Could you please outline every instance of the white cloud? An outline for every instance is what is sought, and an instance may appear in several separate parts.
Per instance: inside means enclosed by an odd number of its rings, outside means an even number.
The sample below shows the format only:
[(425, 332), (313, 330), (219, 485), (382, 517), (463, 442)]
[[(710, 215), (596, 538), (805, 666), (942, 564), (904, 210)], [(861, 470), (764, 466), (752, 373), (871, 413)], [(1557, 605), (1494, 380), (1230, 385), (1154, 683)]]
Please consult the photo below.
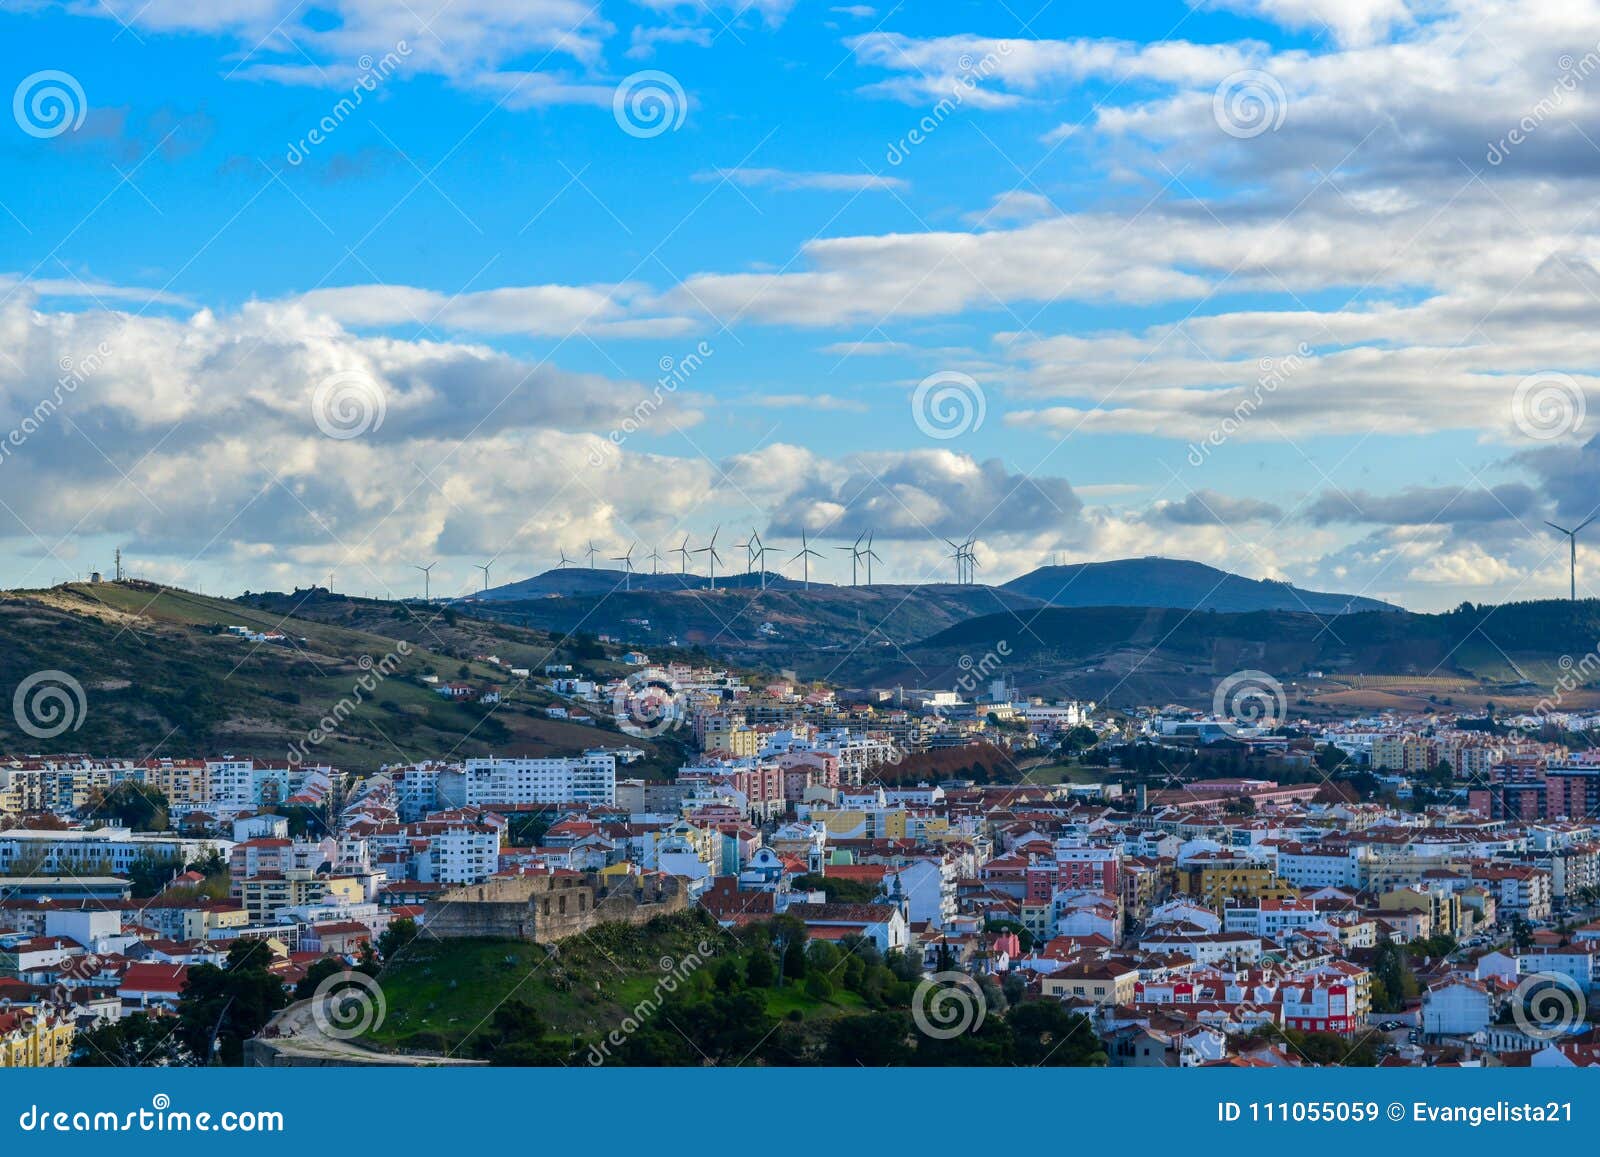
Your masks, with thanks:
[[(234, 314), (160, 318), (109, 312), (43, 313), (19, 297), (0, 308), (0, 335), (12, 357), (0, 360), (0, 423), (23, 434), (0, 458), (9, 496), (0, 534), (46, 551), (78, 537), (112, 533), (140, 554), (187, 562), (198, 555), (244, 558), (265, 547), (302, 562), (373, 567), (419, 551), (530, 549), (565, 532), (617, 534), (626, 524), (661, 525), (694, 508), (710, 489), (712, 468), (694, 460), (653, 457), (649, 439), (697, 421), (693, 400), (680, 394), (640, 409), (651, 395), (643, 385), (525, 363), (481, 346), (359, 337), (297, 304), (252, 304)], [(327, 437), (317, 416), (331, 417), (319, 388), (336, 375), (360, 385), (366, 420), (355, 438)], [(607, 452), (609, 431), (634, 428), (624, 457)]]
[(604, 41), (615, 31), (596, 6), (581, 0), (458, 0), (419, 11), (383, 0), (332, 0), (313, 7), (281, 0), (244, 0), (214, 5), (196, 5), (183, 0), (100, 0), (81, 6), (84, 13), (117, 20), (144, 32), (208, 34), (235, 38), (241, 50), (228, 69), (234, 76), (337, 87), (351, 83), (353, 62), (363, 55), (381, 56), (405, 44), (404, 71), (444, 76), (463, 85), (505, 90), (520, 83), (523, 103), (595, 102), (596, 91), (550, 72), (505, 71), (511, 62), (531, 58), (553, 67), (600, 65)]
[(695, 174), (693, 179), (700, 182), (726, 180), (744, 187), (762, 187), (783, 190), (814, 190), (844, 192), (906, 190), (910, 185), (902, 179), (869, 173), (800, 172), (769, 168), (741, 167), (709, 170)]
[(1343, 44), (1360, 46), (1369, 44), (1389, 34), (1394, 28), (1411, 24), (1411, 14), (1404, 0), (1201, 0), (1200, 7), (1228, 10), (1270, 21), (1290, 30), (1317, 32), (1328, 30)]
[(412, 326), (495, 335), (516, 334), (565, 337), (580, 333), (614, 337), (663, 337), (687, 332), (702, 324), (686, 317), (640, 316), (632, 311), (632, 301), (642, 287), (610, 285), (586, 286), (543, 285), (510, 287), (451, 295), (415, 287), (380, 285), (360, 285), (310, 291), (294, 299), (301, 307), (351, 326)]

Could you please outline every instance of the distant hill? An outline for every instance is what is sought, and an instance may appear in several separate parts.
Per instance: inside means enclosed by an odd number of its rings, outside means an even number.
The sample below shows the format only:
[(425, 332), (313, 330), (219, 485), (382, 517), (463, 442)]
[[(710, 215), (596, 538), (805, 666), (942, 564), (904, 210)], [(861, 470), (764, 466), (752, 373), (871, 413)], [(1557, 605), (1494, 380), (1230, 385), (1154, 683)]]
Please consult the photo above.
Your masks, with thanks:
[(1293, 611), (1319, 615), (1401, 610), (1379, 600), (1358, 596), (1310, 591), (1282, 582), (1248, 579), (1195, 561), (1150, 557), (1103, 562), (1042, 567), (1004, 584), (1003, 589), (1035, 598), (1057, 607), (1150, 607), (1242, 613), (1256, 611)]
[[(614, 591), (667, 592), (709, 590), (712, 584), (707, 576), (692, 573), (666, 572), (654, 574), (636, 571), (628, 575), (622, 570), (573, 566), (550, 570), (530, 578), (490, 588), (465, 597), (462, 601), (500, 602), (560, 596), (605, 595)], [(761, 589), (761, 574), (737, 573), (717, 576), (716, 589)], [(766, 575), (766, 586), (771, 589), (802, 589), (803, 583), (769, 571)], [(830, 585), (812, 581), (813, 589)]]
[[(865, 649), (905, 645), (972, 618), (994, 612), (1038, 610), (1044, 606), (1033, 598), (992, 587), (954, 584), (839, 586), (813, 583), (808, 591), (794, 582), (760, 588), (719, 582), (714, 592), (705, 586), (682, 589), (641, 589), (636, 574), (632, 591), (610, 587), (595, 591), (454, 603), (460, 611), (559, 635), (568, 633), (601, 634), (635, 644), (654, 656), (662, 646), (700, 647), (730, 662), (786, 668), (822, 654), (848, 655)], [(538, 576), (541, 581), (572, 574), (571, 570)]]
[[(1291, 701), (1346, 711), (1471, 707), (1492, 699), (1505, 709), (1530, 709), (1564, 680), (1575, 680), (1573, 658), (1600, 636), (1600, 600), (1548, 601), (1469, 607), (1441, 614), (1362, 611), (1336, 617), (1283, 610), (1236, 613), (1129, 607), (1046, 608), (1032, 613), (995, 614), (973, 619), (895, 652), (865, 655), (855, 678), (866, 685), (948, 687), (977, 665), (1016, 683), (1023, 691), (1073, 695), (1126, 707), (1174, 702), (1206, 705), (1219, 680), (1234, 672), (1260, 670), (1281, 680)], [(1565, 709), (1580, 709), (1600, 701), (1593, 689), (1572, 685), (1559, 701)]]

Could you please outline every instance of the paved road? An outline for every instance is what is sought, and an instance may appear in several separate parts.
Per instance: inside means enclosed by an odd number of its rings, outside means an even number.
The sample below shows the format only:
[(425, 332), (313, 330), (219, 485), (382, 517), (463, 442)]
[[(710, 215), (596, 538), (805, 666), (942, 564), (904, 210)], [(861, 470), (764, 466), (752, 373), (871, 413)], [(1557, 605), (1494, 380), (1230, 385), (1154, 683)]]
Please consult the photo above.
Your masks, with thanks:
[(276, 1030), (277, 1035), (257, 1038), (255, 1052), (266, 1055), (259, 1063), (276, 1066), (387, 1066), (410, 1067), (479, 1066), (486, 1062), (435, 1056), (416, 1056), (378, 1052), (365, 1047), (358, 1042), (326, 1034), (313, 1015), (314, 1000), (306, 1000), (290, 1005), (274, 1017), (268, 1027)]

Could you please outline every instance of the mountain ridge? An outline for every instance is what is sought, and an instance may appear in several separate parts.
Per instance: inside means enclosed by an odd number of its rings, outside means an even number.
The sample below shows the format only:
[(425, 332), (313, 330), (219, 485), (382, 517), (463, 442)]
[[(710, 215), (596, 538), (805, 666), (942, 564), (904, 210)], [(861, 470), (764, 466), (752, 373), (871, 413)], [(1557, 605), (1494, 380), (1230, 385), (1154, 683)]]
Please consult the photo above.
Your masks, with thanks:
[(1242, 613), (1274, 610), (1324, 614), (1346, 614), (1373, 611), (1399, 612), (1403, 608), (1366, 596), (1314, 591), (1274, 580), (1254, 580), (1192, 560), (1147, 557), (1042, 567), (1001, 585), (1003, 589), (1030, 596), (1057, 607), (1129, 606)]
[[(1278, 610), (1331, 614), (1403, 610), (1392, 604), (1359, 595), (1314, 591), (1276, 580), (1254, 580), (1192, 560), (1145, 557), (1041, 567), (1001, 584), (900, 583), (836, 584), (814, 579), (808, 584), (772, 571), (718, 575), (714, 590), (751, 591), (763, 589), (779, 591), (938, 591), (961, 586), (1005, 592), (1051, 606), (1126, 606), (1234, 612)], [(627, 573), (619, 569), (565, 566), (469, 595), (460, 602), (514, 602), (541, 598), (606, 596), (615, 593), (664, 594), (713, 590), (710, 577), (692, 572)]]

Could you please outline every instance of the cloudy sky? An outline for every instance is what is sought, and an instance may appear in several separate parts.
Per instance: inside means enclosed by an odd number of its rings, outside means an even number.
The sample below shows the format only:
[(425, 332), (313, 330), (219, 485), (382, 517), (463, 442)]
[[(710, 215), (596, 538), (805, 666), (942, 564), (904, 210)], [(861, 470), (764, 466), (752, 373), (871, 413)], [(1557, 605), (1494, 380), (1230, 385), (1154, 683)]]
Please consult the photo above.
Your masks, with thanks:
[[(757, 530), (788, 557), (803, 530), (829, 547), (871, 529), (889, 581), (953, 576), (941, 539), (976, 536), (981, 577), (999, 582), (1046, 562), (1161, 554), (1427, 608), (1565, 594), (1566, 545), (1543, 521), (1575, 526), (1600, 507), (1600, 204), (1600, 2), (1229, 0), (1129, 5), (845, 5), (816, 0), (587, 3), (582, 0), (234, 0), (24, 0), (0, 14), (12, 108), (0, 135), (0, 584), (36, 587), (109, 566), (116, 545), (136, 573), (224, 593), (326, 582), (355, 592), (419, 594), (414, 563), (436, 560), (434, 594), (470, 591), (491, 559), (496, 582), (526, 576), (595, 543), (605, 555)], [(1579, 555), (1579, 588), (1600, 595), (1600, 532)], [(823, 573), (849, 578), (831, 549)]]

